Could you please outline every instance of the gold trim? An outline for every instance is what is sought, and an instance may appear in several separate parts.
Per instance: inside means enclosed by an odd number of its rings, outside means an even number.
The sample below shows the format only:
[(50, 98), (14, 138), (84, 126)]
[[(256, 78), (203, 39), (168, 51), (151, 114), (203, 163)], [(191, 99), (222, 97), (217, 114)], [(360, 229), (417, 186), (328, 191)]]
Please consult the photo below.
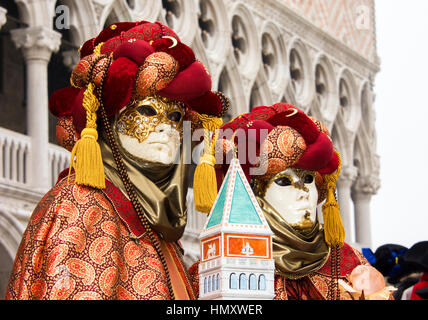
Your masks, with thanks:
[(164, 38), (169, 39), (173, 41), (173, 44), (169, 47), (168, 48), (168, 49), (175, 48), (173, 47), (177, 46), (178, 43), (177, 39), (173, 38), (175, 37), (168, 36), (164, 36), (161, 38)]
[(295, 108), (290, 108), (287, 110), (292, 110), (294, 111), (290, 114), (286, 115), (286, 117), (291, 117), (298, 113), (298, 110)]

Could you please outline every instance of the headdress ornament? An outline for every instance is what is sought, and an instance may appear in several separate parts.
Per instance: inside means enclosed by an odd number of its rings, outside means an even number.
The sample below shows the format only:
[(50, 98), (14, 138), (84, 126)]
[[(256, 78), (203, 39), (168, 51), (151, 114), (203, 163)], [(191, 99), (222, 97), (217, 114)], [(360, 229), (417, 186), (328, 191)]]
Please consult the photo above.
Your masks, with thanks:
[[(245, 144), (239, 143), (240, 136), (237, 134), (232, 138), (233, 144), (246, 150), (244, 153), (238, 151), (238, 156), (248, 181), (257, 181), (262, 184), (279, 173), (291, 167), (303, 170), (315, 171), (317, 187), (320, 194), (319, 201), (327, 199), (323, 207), (325, 240), (329, 246), (343, 245), (345, 233), (340, 216), (339, 207), (335, 197), (336, 182), (340, 173), (341, 162), (339, 153), (335, 150), (327, 128), (318, 120), (308, 116), (301, 110), (292, 105), (284, 103), (278, 103), (272, 106), (262, 106), (253, 108), (251, 112), (239, 116), (221, 127), (220, 134), (227, 134), (226, 130), (231, 129), (235, 134), (240, 128), (245, 134)], [(230, 149), (230, 140), (220, 139), (217, 146), (228, 153)], [(255, 175), (250, 169), (263, 166), (266, 170), (263, 174)], [(255, 150), (259, 161), (249, 161), (249, 150)], [(216, 177), (220, 178), (227, 168), (227, 164), (216, 167), (219, 172)], [(267, 133), (267, 137), (263, 139), (263, 130)]]
[[(220, 118), (228, 109), (228, 100), (222, 93), (211, 91), (211, 77), (203, 64), (197, 60), (191, 48), (182, 43), (177, 35), (169, 28), (158, 22), (138, 21), (140, 22), (125, 22), (113, 24), (107, 27), (95, 38), (86, 41), (80, 49), (81, 60), (75, 67), (70, 77), (71, 86), (54, 92), (50, 97), (49, 108), (55, 116), (68, 119), (67, 128), (74, 126), (80, 139), (73, 146), (71, 166), (76, 170), (76, 183), (97, 188), (105, 188), (102, 161), (97, 144), (96, 115), (99, 108), (103, 108), (110, 118), (134, 100), (140, 100), (149, 95), (157, 95), (183, 103), (190, 114), (186, 115), (191, 119), (197, 119), (206, 130), (215, 131), (222, 123)], [(66, 146), (70, 149), (70, 139), (60, 139), (69, 142)], [(61, 132), (67, 131), (62, 122)], [(211, 175), (214, 175), (212, 166)]]

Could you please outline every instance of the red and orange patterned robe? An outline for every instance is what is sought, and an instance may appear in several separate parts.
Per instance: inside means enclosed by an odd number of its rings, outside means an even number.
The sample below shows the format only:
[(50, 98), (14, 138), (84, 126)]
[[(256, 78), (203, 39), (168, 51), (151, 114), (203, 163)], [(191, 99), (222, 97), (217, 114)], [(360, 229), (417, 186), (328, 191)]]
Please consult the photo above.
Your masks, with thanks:
[[(75, 185), (72, 175), (69, 184), (63, 174), (59, 181), (42, 199), (33, 213), (18, 250), (10, 277), (5, 299), (53, 299), (57, 300), (78, 299), (128, 300), (133, 299), (170, 299), (165, 272), (159, 257), (129, 200), (107, 180), (105, 190), (99, 190), (88, 187)], [(172, 280), (176, 299), (193, 299), (194, 297), (188, 275), (182, 259), (180, 244), (161, 241), (168, 265)]]
[[(331, 263), (330, 256), (325, 265), (317, 271), (312, 273), (309, 275), (297, 280), (286, 279), (286, 278), (277, 274), (275, 276), (275, 295), (274, 300), (327, 300), (329, 286), (331, 279)], [(345, 243), (344, 245), (340, 250), (340, 257), (341, 261), (340, 270), (340, 278), (347, 282), (347, 277), (355, 267), (361, 264), (368, 265), (368, 263), (361, 253)], [(195, 263), (189, 270), (193, 286), (193, 289), (197, 296), (199, 295), (199, 282), (198, 267), (199, 263)], [(340, 293), (340, 300), (351, 300), (350, 296), (344, 293)]]

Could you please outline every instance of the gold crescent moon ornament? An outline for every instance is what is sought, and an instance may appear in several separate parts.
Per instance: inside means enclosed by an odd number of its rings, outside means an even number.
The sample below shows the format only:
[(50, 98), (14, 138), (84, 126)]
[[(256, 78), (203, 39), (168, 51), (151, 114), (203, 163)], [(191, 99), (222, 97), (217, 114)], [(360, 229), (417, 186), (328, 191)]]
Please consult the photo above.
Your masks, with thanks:
[(167, 48), (170, 49), (176, 46), (178, 43), (177, 39), (173, 38), (175, 37), (168, 36), (164, 36), (161, 38), (164, 38), (169, 39), (173, 41), (173, 44), (169, 47)]
[(289, 110), (293, 110), (293, 112), (285, 116), (287, 117), (291, 117), (298, 113), (298, 110), (294, 108), (289, 108)]

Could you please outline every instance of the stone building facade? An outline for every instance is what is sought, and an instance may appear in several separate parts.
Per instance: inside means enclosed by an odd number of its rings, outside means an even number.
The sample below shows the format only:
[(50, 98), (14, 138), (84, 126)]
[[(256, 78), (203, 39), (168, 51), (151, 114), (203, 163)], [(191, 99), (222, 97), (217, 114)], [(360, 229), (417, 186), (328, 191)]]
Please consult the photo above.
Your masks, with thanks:
[[(224, 92), (231, 99), (231, 109), (225, 120), (249, 111), (254, 106), (271, 104), (282, 101), (291, 103), (323, 121), (331, 132), (334, 144), (341, 154), (343, 162), (342, 174), (338, 183), (338, 197), (348, 242), (358, 247), (371, 245), (370, 200), (379, 188), (379, 158), (376, 152), (376, 138), (373, 82), (380, 67), (376, 50), (375, 9), (373, 0), (144, 0), (0, 0), (0, 235), (0, 296), (3, 296), (16, 251), (30, 214), (45, 192), (55, 183), (58, 173), (69, 165), (69, 153), (55, 144), (55, 121), (48, 111), (48, 96), (55, 90), (68, 85), (70, 71), (78, 60), (77, 49), (84, 41), (97, 35), (103, 27), (117, 21), (158, 20), (171, 26), (185, 43), (190, 44), (199, 59), (208, 67), (213, 79), (213, 87)], [(199, 233), (207, 217), (194, 210), (192, 192), (188, 192), (189, 220), (183, 239), (188, 264), (199, 257)]]

